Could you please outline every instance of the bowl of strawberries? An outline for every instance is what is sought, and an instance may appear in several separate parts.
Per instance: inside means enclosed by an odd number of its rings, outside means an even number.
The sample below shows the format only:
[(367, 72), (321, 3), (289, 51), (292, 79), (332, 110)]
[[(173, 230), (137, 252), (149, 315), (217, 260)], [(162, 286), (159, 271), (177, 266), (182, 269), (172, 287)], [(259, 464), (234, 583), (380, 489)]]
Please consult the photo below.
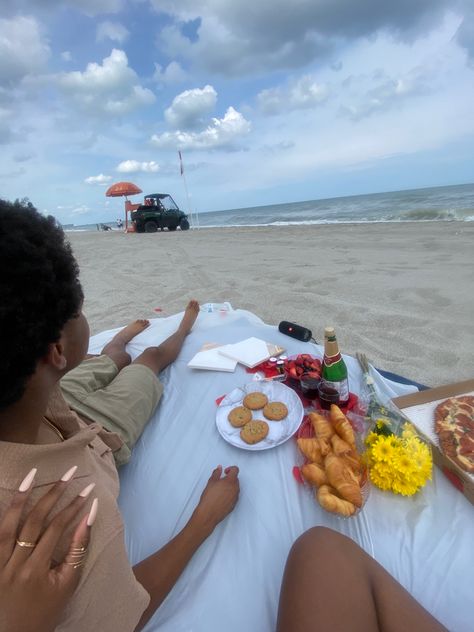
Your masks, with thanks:
[(321, 360), (318, 358), (309, 354), (298, 354), (300, 355), (291, 356), (285, 363), (284, 369), (288, 380), (299, 386), (311, 382), (319, 382), (321, 375)]

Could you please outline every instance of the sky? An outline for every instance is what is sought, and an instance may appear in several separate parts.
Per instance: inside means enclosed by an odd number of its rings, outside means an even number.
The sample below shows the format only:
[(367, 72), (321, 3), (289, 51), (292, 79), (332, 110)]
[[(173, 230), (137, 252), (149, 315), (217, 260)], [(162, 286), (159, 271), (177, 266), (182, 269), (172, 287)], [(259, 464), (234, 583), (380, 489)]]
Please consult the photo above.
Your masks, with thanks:
[(109, 185), (120, 180), (132, 181), (146, 193), (169, 192), (184, 210), (189, 210), (178, 154), (181, 150), (191, 210), (201, 212), (411, 188), (474, 182), (474, 0), (220, 0), (2, 0), (0, 10), (0, 196), (9, 199), (28, 197), (40, 210), (75, 225), (114, 220), (123, 214), (123, 200), (104, 196)]

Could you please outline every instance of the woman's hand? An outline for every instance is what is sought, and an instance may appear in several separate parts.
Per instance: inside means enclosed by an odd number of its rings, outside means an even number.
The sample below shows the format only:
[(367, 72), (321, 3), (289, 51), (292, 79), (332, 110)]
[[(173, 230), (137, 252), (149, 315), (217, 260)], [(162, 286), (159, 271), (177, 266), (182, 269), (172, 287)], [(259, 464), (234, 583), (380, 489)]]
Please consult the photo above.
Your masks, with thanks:
[(88, 486), (47, 524), (48, 515), (61, 497), (77, 468), (73, 467), (33, 506), (22, 527), (18, 529), (37, 469), (32, 469), (20, 486), (6, 512), (0, 519), (0, 632), (50, 632), (55, 629), (65, 608), (78, 585), (89, 541), (91, 527), (97, 512), (97, 498), (93, 501), (90, 511), (81, 519), (72, 536), (68, 553), (60, 564), (52, 568), (52, 557), (55, 547), (68, 527), (72, 525), (83, 508), (93, 485)]
[(238, 476), (239, 470), (238, 466), (231, 466), (226, 468), (222, 477), (222, 466), (218, 466), (213, 472), (201, 496), (200, 501), (195, 510), (191, 520), (201, 526), (207, 534), (211, 533), (217, 525), (220, 522), (233, 510), (238, 499), (240, 488)]

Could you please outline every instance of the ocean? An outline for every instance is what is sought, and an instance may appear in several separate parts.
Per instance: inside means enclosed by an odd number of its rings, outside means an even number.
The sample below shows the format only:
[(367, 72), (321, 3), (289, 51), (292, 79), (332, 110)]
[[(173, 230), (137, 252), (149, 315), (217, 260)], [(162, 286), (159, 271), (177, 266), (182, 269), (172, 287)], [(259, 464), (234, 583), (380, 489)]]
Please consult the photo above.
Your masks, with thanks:
[[(192, 224), (202, 227), (275, 226), (352, 223), (407, 222), (440, 221), (474, 221), (474, 184), (416, 189), (392, 192), (314, 200), (211, 212), (200, 212), (198, 218), (193, 213)], [(66, 230), (97, 230), (97, 223), (78, 226), (67, 225)], [(115, 222), (103, 222), (112, 227), (116, 227)]]

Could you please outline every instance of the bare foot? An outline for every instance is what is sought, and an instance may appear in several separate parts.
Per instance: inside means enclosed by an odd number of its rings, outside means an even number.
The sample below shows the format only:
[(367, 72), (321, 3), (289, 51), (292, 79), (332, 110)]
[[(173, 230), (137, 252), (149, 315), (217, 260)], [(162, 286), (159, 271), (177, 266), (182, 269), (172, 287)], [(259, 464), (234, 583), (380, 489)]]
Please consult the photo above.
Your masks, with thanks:
[(190, 333), (192, 327), (199, 313), (199, 305), (198, 301), (193, 299), (189, 302), (187, 306), (182, 320), (178, 328), (187, 335)]
[(128, 325), (117, 334), (114, 338), (125, 344), (129, 342), (137, 335), (146, 329), (150, 324), (149, 320), (145, 319), (137, 319)]

